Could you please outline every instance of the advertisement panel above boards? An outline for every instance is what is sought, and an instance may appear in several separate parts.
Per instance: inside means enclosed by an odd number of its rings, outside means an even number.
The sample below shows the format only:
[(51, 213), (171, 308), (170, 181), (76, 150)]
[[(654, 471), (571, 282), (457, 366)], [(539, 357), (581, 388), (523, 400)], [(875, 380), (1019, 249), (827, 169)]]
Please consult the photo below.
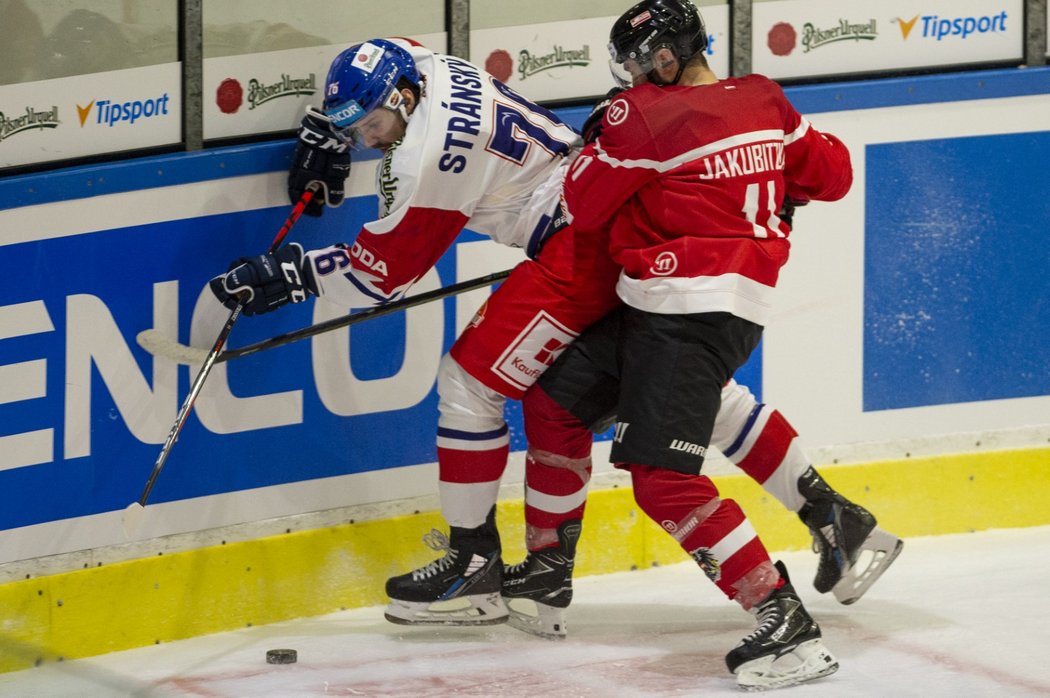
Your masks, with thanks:
[[(945, 435), (992, 434), (1027, 426), (1045, 444), (1045, 415), (1050, 414), (1050, 330), (1032, 299), (1048, 298), (1046, 251), (1031, 223), (1048, 219), (1046, 158), (1050, 156), (1050, 67), (788, 88), (788, 96), (819, 128), (841, 136), (854, 157), (854, 189), (840, 203), (807, 205), (796, 214), (791, 255), (762, 344), (738, 379), (787, 415), (819, 462), (893, 450), (908, 442), (930, 449)], [(149, 327), (197, 346), (209, 346), (222, 322), (209, 321), (207, 281), (235, 258), (264, 248), (288, 213), (283, 157), (293, 143), (283, 140), (0, 180), (0, 249), (6, 268), (0, 287), (0, 563), (121, 543), (120, 512), (138, 496), (198, 367), (180, 367), (147, 354), (134, 339)], [(357, 505), (375, 505), (435, 494), (436, 363), (484, 299), (462, 296), (215, 366), (151, 497), (142, 537), (152, 538)], [(319, 219), (302, 219), (289, 237), (310, 249), (348, 238), (376, 213), (375, 160), (363, 155), (351, 169), (347, 203)], [(509, 268), (521, 253), (466, 232), (416, 288), (422, 291)], [(327, 319), (345, 309), (314, 301), (237, 323), (229, 344), (238, 347)], [(523, 449), (519, 417), (510, 417), (512, 450)], [(587, 107), (558, 110), (578, 127)]]
[(182, 136), (182, 105), (181, 70), (179, 62), (41, 81), (0, 86), (0, 168), (41, 163), (180, 143)]
[[(471, 31), (471, 62), (484, 68), (492, 75), (528, 98), (542, 102), (601, 97), (615, 84), (610, 73), (608, 47), (609, 31), (618, 16), (503, 27)], [(729, 75), (729, 5), (715, 5), (701, 8), (708, 35), (707, 59), (715, 73), (720, 76)]]
[(904, 0), (884, 0), (875, 4), (861, 0), (842, 0), (833, 4), (815, 0), (775, 0), (754, 3), (752, 29), (753, 71), (777, 79), (865, 73), (883, 71), (1021, 60), (1023, 54), (1024, 24), (1023, 0), (924, 0), (920, 3)]
[[(347, 43), (205, 59), (203, 85), (204, 139), (216, 139), (291, 130), (297, 126), (307, 104), (320, 105), (330, 61), (355, 41)], [(436, 51), (446, 52), (446, 34), (442, 33), (412, 36), (414, 40)]]

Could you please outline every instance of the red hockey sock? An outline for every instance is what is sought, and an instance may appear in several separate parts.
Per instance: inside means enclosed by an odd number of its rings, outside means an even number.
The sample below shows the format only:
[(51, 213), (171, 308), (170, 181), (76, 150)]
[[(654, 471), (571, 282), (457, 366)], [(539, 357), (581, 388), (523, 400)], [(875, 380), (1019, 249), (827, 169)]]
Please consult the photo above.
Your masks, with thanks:
[(570, 413), (561, 407), (537, 386), (532, 386), (522, 399), (525, 431), (529, 446), (526, 458), (525, 489), (526, 546), (533, 551), (558, 544), (557, 529), (566, 520), (582, 520), (591, 472), (591, 432)]
[(489, 511), (496, 504), (501, 477), (506, 467), (509, 448), (506, 425), (501, 429), (486, 433), (462, 431), (439, 427), (438, 434), (438, 446), (439, 482), (443, 515), (450, 525), (465, 528), (474, 528), (483, 524)]
[(737, 599), (747, 609), (767, 596), (779, 578), (765, 549), (740, 507), (732, 500), (720, 499), (714, 483), (704, 475), (690, 475), (656, 467), (636, 465), (622, 466), (631, 471), (636, 502), (645, 513), (664, 528), (700, 566), (707, 576), (731, 599)]

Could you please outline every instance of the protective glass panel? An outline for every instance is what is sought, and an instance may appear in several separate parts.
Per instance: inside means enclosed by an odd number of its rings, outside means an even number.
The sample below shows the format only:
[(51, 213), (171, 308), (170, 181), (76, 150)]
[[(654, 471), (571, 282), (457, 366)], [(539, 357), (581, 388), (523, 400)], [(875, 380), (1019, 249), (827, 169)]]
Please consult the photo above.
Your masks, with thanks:
[(0, 0), (0, 169), (180, 143), (182, 135), (182, 92), (178, 42), (178, 3), (167, 0)]
[[(554, 104), (594, 99), (605, 94), (616, 82), (610, 72), (608, 46), (610, 29), (617, 18), (631, 6), (630, 0), (580, 0), (572, 3), (561, 0), (539, 0), (523, 3), (513, 0), (483, 0), (470, 3), (470, 44), (471, 60), (525, 96), (542, 103)], [(708, 31), (709, 47), (706, 53), (709, 64), (718, 75), (728, 75), (729, 37), (729, 6), (727, 0), (694, 0)]]
[(368, 39), (395, 36), (409, 37), (436, 51), (446, 51), (445, 0), (385, 0), (381, 3), (350, 0), (323, 3), (298, 0), (203, 0), (203, 33), (204, 77), (203, 82), (204, 136), (208, 141), (291, 130), (297, 127), (307, 104), (320, 107), (325, 80), (331, 61), (348, 46)]
[(178, 4), (169, 0), (0, 0), (0, 86), (168, 63), (178, 61)]
[(286, 50), (316, 46), (338, 45), (342, 47), (364, 39), (393, 36), (412, 36), (443, 33), (445, 24), (445, 0), (385, 0), (381, 2), (363, 2), (359, 0), (320, 3), (297, 0), (203, 0), (204, 57), (209, 58)]

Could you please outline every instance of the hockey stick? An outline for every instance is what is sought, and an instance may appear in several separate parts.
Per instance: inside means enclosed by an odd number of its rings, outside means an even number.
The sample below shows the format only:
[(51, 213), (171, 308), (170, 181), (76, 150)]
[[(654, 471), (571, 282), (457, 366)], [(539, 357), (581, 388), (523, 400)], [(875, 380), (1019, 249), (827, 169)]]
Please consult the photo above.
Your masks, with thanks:
[[(235, 349), (223, 350), (213, 362), (220, 363), (263, 351), (388, 314), (491, 285), (510, 276), (510, 269), (423, 293), (362, 311), (338, 317)], [(139, 333), (136, 338), (139, 345), (150, 353), (180, 363), (195, 365), (207, 357), (207, 352), (203, 349), (181, 344), (165, 336), (154, 328)]]
[[(246, 300), (242, 295), (231, 312), (219, 333), (212, 348), (204, 357), (203, 363), (180, 410), (156, 461), (142, 493), (138, 500), (129, 505), (123, 513), (122, 524), (125, 535), (128, 539), (137, 528), (141, 520), (147, 500), (198, 395), (233, 327), (244, 307)], [(314, 196), (318, 188), (317, 183), (312, 183), (303, 194), (290, 213), (268, 249), (267, 254), (273, 254), (279, 249), (285, 238)]]

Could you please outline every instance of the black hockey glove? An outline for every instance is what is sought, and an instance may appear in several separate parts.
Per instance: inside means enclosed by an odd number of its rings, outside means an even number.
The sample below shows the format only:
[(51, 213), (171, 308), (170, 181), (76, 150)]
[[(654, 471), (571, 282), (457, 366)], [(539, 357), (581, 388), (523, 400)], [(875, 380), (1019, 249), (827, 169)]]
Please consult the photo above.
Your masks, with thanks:
[(789, 227), (793, 227), (793, 217), (796, 208), (808, 204), (808, 200), (795, 199), (789, 196), (785, 196), (780, 210), (777, 215), (779, 218), (787, 223)]
[(335, 208), (341, 204), (345, 196), (344, 186), (351, 168), (350, 144), (339, 139), (333, 131), (328, 116), (308, 107), (297, 134), (298, 140), (288, 178), (288, 193), (292, 203), (297, 202), (311, 182), (318, 181), (321, 185), (320, 191), (304, 210), (308, 216), (321, 216), (324, 204)]
[(595, 105), (585, 121), (581, 130), (583, 138), (585, 144), (593, 143), (600, 135), (606, 110), (616, 96), (625, 91), (622, 87), (614, 87), (608, 92), (604, 98)]
[(210, 282), (210, 288), (221, 303), (232, 310), (241, 298), (245, 298), (244, 314), (250, 316), (269, 312), (285, 304), (304, 301), (309, 294), (318, 295), (309, 266), (304, 264), (304, 254), (302, 246), (297, 243), (291, 243), (272, 255), (262, 255), (241, 258), (232, 262), (227, 273), (216, 276)]

